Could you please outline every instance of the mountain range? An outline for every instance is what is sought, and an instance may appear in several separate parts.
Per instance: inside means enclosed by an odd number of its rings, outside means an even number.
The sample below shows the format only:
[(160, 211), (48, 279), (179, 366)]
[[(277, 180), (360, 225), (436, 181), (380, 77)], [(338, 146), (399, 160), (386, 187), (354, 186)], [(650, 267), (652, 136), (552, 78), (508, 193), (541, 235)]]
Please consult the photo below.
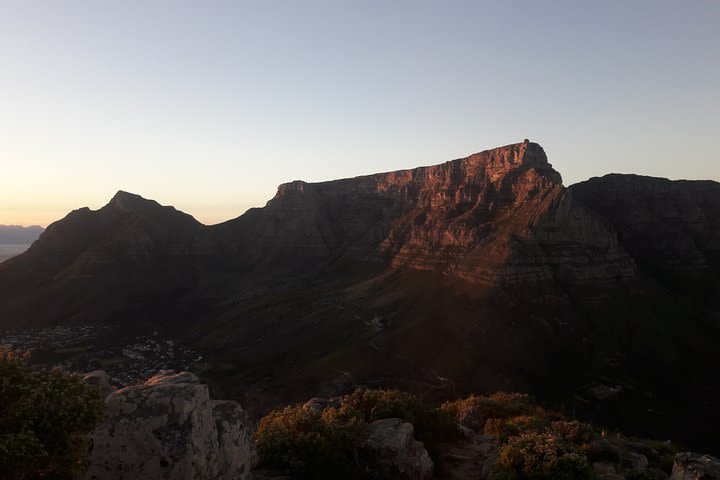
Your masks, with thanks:
[(281, 185), (268, 204), (219, 225), (205, 226), (181, 211), (121, 190), (101, 210), (78, 209), (48, 227), (27, 252), (0, 264), (0, 329), (95, 324), (108, 325), (120, 338), (156, 330), (187, 343), (203, 355), (198, 373), (224, 398), (233, 398), (259, 412), (318, 393), (341, 393), (348, 385), (395, 386), (436, 398), (450, 398), (469, 392), (516, 390), (532, 392), (547, 403), (559, 402), (580, 416), (649, 436), (673, 438), (704, 451), (720, 452), (715, 426), (719, 420), (720, 385), (714, 378), (720, 366), (716, 348), (720, 333), (720, 182), (671, 180), (616, 173), (565, 187), (540, 146), (526, 140), (437, 165), (320, 183), (296, 181)]
[(30, 244), (36, 240), (44, 230), (41, 226), (34, 226), (24, 227), (16, 225), (0, 225), (0, 245), (11, 245)]

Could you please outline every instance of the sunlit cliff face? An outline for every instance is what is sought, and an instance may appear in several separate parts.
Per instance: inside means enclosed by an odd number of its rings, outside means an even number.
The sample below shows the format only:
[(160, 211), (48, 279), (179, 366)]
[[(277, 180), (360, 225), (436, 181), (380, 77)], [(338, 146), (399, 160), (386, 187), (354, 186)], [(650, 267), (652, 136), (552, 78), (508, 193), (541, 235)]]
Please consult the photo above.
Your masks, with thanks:
[(595, 215), (574, 202), (562, 184), (561, 176), (548, 162), (544, 150), (537, 144), (525, 141), (433, 166), (320, 183), (294, 182), (282, 185), (264, 213), (259, 211), (261, 236), (268, 235), (268, 240), (300, 255), (325, 256), (342, 249), (366, 256), (389, 260), (394, 266), (438, 271), (482, 283), (518, 284), (551, 281), (557, 276), (575, 282), (633, 276), (634, 263), (618, 246), (614, 235), (607, 231)]

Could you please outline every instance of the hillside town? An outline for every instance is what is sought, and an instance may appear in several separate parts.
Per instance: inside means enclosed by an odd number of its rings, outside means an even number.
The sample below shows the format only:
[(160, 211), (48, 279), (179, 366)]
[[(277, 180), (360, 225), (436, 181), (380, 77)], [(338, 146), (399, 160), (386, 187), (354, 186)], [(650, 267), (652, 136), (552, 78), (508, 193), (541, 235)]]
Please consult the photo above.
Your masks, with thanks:
[(74, 326), (62, 325), (49, 328), (16, 330), (6, 331), (0, 335), (0, 348), (30, 353), (30, 364), (42, 368), (60, 368), (66, 371), (86, 372), (100, 369), (106, 371), (114, 385), (123, 386), (135, 384), (162, 370), (170, 369), (185, 370), (195, 363), (202, 361), (202, 357), (185, 345), (154, 332), (150, 335), (132, 337), (122, 344), (110, 343), (103, 340), (113, 332), (108, 325), (92, 326)]

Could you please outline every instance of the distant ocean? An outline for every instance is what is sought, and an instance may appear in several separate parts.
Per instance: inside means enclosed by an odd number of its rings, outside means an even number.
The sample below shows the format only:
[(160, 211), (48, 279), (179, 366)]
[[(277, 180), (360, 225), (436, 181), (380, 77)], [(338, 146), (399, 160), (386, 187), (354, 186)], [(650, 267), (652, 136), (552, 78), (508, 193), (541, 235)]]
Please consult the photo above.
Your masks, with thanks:
[(30, 244), (20, 244), (4, 245), (0, 244), (0, 262), (2, 262), (21, 253), (22, 253), (30, 247)]

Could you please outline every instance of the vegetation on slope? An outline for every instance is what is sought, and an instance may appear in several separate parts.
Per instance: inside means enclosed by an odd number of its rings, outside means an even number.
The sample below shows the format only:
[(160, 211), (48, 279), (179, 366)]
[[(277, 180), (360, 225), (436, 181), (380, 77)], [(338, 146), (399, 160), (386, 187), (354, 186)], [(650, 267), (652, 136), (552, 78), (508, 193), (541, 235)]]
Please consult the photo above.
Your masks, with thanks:
[(272, 412), (261, 420), (256, 434), (262, 467), (284, 471), (294, 478), (369, 478), (358, 461), (360, 449), (367, 438), (366, 431), (370, 422), (386, 418), (400, 418), (415, 425), (415, 437), (424, 443), (436, 465), (442, 462), (441, 452), (444, 444), (464, 441), (458, 424), (479, 434), (496, 436), (499, 441), (497, 460), (493, 468), (493, 478), (497, 480), (583, 480), (596, 478), (598, 469), (610, 467), (627, 480), (658, 480), (668, 478), (676, 450), (671, 444), (623, 437), (620, 433), (610, 434), (592, 425), (569, 419), (538, 406), (529, 395), (502, 392), (487, 396), (472, 396), (435, 407), (423, 402), (419, 397), (395, 390), (357, 390), (352, 394), (340, 398), (321, 412), (300, 404)]
[(0, 478), (11, 480), (34, 479), (66, 479), (77, 478), (86, 469), (87, 435), (96, 425), (102, 416), (103, 404), (98, 390), (84, 382), (79, 376), (66, 373), (58, 369), (48, 371), (29, 369), (26, 364), (27, 356), (0, 348)]
[(484, 434), (497, 436), (500, 441), (500, 448), (494, 471), (494, 480), (551, 480), (594, 479), (596, 470), (610, 468), (628, 480), (635, 479), (651, 480), (667, 478), (672, 466), (673, 457), (677, 451), (671, 444), (627, 438), (619, 433), (609, 434), (595, 426), (566, 418), (556, 412), (549, 411), (535, 404), (531, 397), (524, 394), (500, 392), (487, 397), (473, 396), (460, 400), (443, 404), (440, 408), (453, 416), (458, 422), (476, 430), (481, 427)]
[(260, 421), (257, 433), (258, 450), (263, 466), (286, 471), (296, 478), (366, 478), (366, 473), (359, 467), (358, 452), (367, 438), (366, 429), (370, 422), (388, 418), (400, 418), (414, 425), (416, 438), (424, 442), (429, 451), (433, 452), (440, 442), (448, 440), (456, 435), (456, 429), (450, 415), (425, 403), (417, 396), (395, 390), (381, 390), (359, 389), (353, 393), (339, 398), (336, 403), (320, 412), (307, 408), (300, 404), (272, 412)]

